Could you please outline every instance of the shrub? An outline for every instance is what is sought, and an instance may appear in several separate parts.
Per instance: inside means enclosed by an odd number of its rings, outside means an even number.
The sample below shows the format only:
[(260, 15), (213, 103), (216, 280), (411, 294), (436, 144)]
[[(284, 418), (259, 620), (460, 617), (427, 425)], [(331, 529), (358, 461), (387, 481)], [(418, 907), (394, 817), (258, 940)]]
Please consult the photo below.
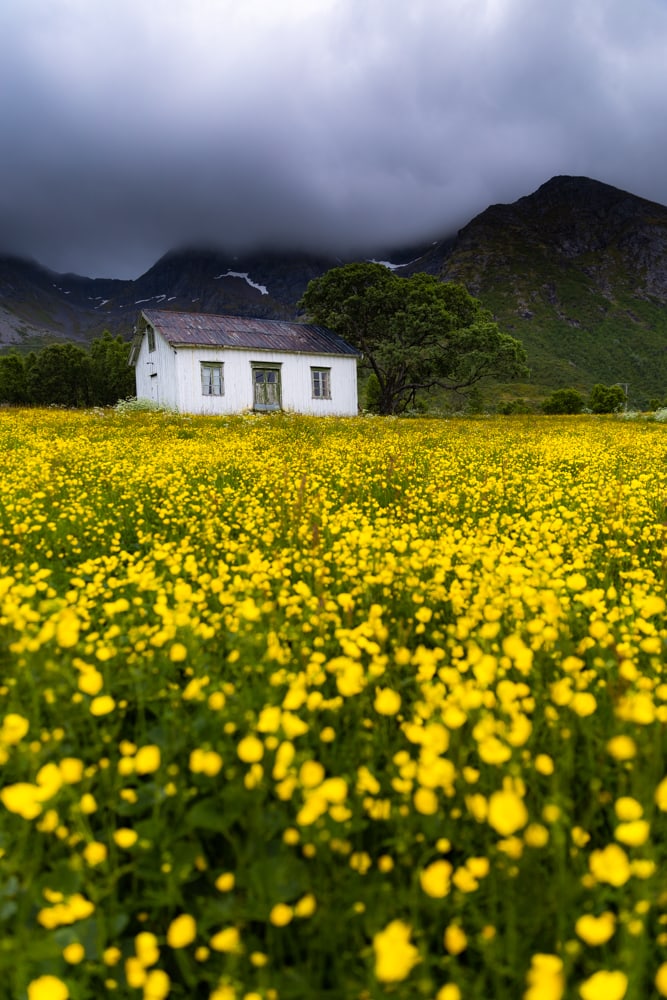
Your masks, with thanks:
[(502, 415), (524, 415), (533, 412), (529, 402), (522, 398), (517, 398), (519, 399), (508, 400), (502, 403), (498, 408), (498, 413)]
[(584, 407), (584, 397), (577, 391), (570, 388), (564, 388), (555, 391), (542, 402), (542, 409), (545, 414), (556, 415), (573, 414), (577, 414), (581, 413)]
[(627, 399), (625, 392), (620, 385), (614, 385), (610, 386), (600, 383), (593, 386), (589, 399), (589, 406), (592, 412), (596, 414), (615, 413), (620, 412), (623, 408)]

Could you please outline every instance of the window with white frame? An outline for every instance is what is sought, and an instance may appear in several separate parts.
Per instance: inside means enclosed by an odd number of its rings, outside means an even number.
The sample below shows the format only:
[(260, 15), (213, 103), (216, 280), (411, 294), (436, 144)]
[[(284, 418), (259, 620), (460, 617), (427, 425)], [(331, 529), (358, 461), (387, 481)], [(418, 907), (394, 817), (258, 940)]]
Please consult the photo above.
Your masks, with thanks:
[(330, 368), (311, 368), (311, 375), (312, 397), (318, 399), (331, 399), (331, 372)]
[(153, 353), (156, 347), (155, 340), (155, 332), (153, 326), (147, 325), (147, 335), (148, 349), (149, 353)]
[(220, 396), (224, 394), (223, 364), (212, 362), (200, 362), (202, 395), (209, 395)]

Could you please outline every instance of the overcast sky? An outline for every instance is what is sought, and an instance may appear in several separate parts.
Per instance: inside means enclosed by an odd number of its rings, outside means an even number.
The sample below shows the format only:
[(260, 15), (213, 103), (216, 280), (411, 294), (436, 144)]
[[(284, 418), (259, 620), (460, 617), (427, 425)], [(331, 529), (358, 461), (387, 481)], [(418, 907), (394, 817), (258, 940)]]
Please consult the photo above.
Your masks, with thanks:
[(667, 0), (0, 0), (0, 251), (32, 257), (54, 270), (109, 277), (137, 277), (170, 248), (201, 243), (241, 249), (267, 244), (344, 250), (401, 244), (454, 232), (491, 203), (513, 201), (557, 174), (584, 174), (667, 205)]

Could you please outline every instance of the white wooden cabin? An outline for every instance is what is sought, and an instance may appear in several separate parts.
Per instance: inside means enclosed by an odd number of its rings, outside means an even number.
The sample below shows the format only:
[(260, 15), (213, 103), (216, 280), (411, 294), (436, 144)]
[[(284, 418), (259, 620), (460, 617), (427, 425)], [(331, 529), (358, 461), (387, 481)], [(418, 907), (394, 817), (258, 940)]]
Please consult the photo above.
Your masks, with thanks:
[(213, 414), (283, 410), (316, 415), (356, 415), (358, 411), (357, 384), (357, 361), (359, 352), (325, 327), (285, 321), (147, 309), (139, 313), (129, 362), (135, 366), (137, 398), (149, 400), (184, 413)]

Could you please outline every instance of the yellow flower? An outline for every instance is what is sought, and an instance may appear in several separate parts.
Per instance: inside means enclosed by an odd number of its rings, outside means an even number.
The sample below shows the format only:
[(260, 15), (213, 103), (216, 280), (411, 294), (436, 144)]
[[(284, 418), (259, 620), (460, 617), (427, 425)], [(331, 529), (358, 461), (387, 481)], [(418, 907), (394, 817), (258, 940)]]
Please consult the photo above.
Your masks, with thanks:
[(18, 814), (24, 819), (29, 820), (34, 818), (42, 812), (42, 806), (40, 802), (40, 789), (35, 785), (23, 782), (5, 786), (0, 793), (0, 800), (8, 811)]
[(431, 788), (418, 788), (413, 797), (415, 809), (422, 815), (433, 815), (438, 812), (439, 805), (437, 795)]
[(81, 781), (83, 777), (84, 768), (83, 761), (77, 758), (72, 757), (62, 758), (59, 764), (59, 769), (62, 780), (65, 784), (75, 784)]
[(654, 980), (656, 988), (660, 996), (667, 997), (667, 962), (664, 962), (658, 969)]
[(667, 811), (667, 775), (658, 785), (655, 792), (655, 801), (658, 807), (662, 811)]
[(394, 920), (382, 931), (377, 933), (373, 939), (373, 947), (375, 955), (375, 975), (380, 982), (391, 983), (403, 981), (408, 976), (415, 964), (419, 963), (419, 954), (417, 949), (411, 942), (411, 928), (400, 920)]
[(142, 775), (153, 773), (159, 769), (161, 762), (161, 752), (159, 746), (155, 745), (147, 745), (139, 749), (136, 754), (135, 761), (135, 770), (137, 774)]
[(43, 975), (29, 984), (27, 990), (28, 996), (28, 1000), (68, 1000), (70, 994), (67, 986), (63, 981), (56, 977), (51, 975)]
[(146, 977), (143, 987), (143, 996), (142, 1000), (164, 1000), (169, 994), (171, 985), (169, 976), (166, 972), (160, 969), (156, 969), (149, 972)]
[(209, 996), (209, 1000), (237, 1000), (237, 993), (234, 987), (229, 985), (222, 985), (215, 989)]
[(235, 878), (234, 873), (226, 872), (219, 875), (215, 881), (215, 887), (221, 892), (227, 892), (233, 890), (235, 883)]
[(441, 987), (436, 995), (435, 1000), (461, 1000), (461, 992), (458, 986), (453, 983), (447, 983)]
[(561, 1000), (565, 986), (562, 961), (557, 955), (538, 953), (532, 956), (531, 965), (526, 976), (528, 988), (524, 995), (523, 1000)]
[(641, 617), (648, 618), (658, 614), (663, 614), (665, 610), (666, 606), (664, 599), (657, 595), (649, 595), (640, 610)]
[(344, 802), (348, 794), (348, 786), (345, 780), (339, 777), (332, 777), (325, 780), (319, 788), (318, 792), (329, 804), (340, 804)]
[(239, 950), (240, 939), (239, 930), (235, 927), (230, 927), (219, 930), (210, 940), (210, 947), (216, 951), (225, 952), (233, 952)]
[(434, 898), (443, 898), (449, 894), (450, 890), (451, 877), (453, 870), (453, 866), (446, 860), (441, 859), (433, 862), (424, 869), (420, 874), (420, 884), (423, 891), (428, 895)]
[(300, 918), (307, 918), (313, 915), (317, 907), (316, 899), (312, 892), (303, 896), (294, 906), (294, 915)]
[(81, 798), (79, 803), (81, 811), (86, 815), (90, 815), (96, 811), (98, 807), (95, 799), (93, 795), (89, 793), (85, 793)]
[(187, 657), (187, 648), (182, 643), (178, 642), (172, 645), (169, 652), (170, 660), (175, 663), (183, 662)]
[(528, 814), (522, 799), (514, 792), (509, 790), (495, 791), (489, 798), (487, 822), (502, 836), (508, 836), (526, 825), (528, 818)]
[(113, 698), (107, 694), (103, 696), (99, 696), (93, 699), (90, 705), (90, 710), (91, 714), (97, 717), (109, 714), (114, 710), (116, 704)]
[(623, 761), (632, 759), (636, 756), (637, 750), (636, 743), (631, 737), (624, 735), (620, 735), (610, 739), (607, 743), (607, 750), (609, 754), (619, 761)]
[(576, 921), (575, 930), (578, 936), (587, 944), (591, 946), (598, 946), (607, 942), (614, 935), (616, 924), (616, 917), (612, 912), (606, 911), (597, 917), (588, 914), (581, 917)]
[(108, 850), (105, 844), (96, 840), (86, 845), (82, 853), (85, 860), (89, 865), (94, 866), (104, 862), (107, 858), (108, 854)]
[(299, 781), (302, 786), (306, 788), (314, 788), (322, 784), (325, 778), (326, 773), (324, 768), (318, 761), (310, 760), (303, 763), (299, 770)]
[(452, 881), (455, 887), (464, 893), (470, 893), (476, 891), (479, 886), (479, 882), (471, 870), (466, 866), (457, 868), (452, 878)]
[(380, 688), (376, 691), (374, 703), (374, 708), (377, 713), (381, 715), (390, 716), (396, 715), (399, 711), (401, 707), (401, 696), (395, 691), (390, 688)]
[(189, 764), (190, 770), (194, 773), (203, 773), (210, 777), (216, 776), (222, 768), (223, 764), (223, 758), (215, 751), (210, 750), (206, 751), (198, 748), (191, 752), (189, 759)]
[(451, 924), (446, 929), (444, 933), (444, 946), (448, 953), (452, 955), (457, 955), (463, 952), (467, 946), (467, 937), (462, 928), (455, 924)]
[(191, 944), (195, 939), (197, 931), (195, 919), (189, 914), (181, 914), (172, 921), (167, 930), (167, 942), (170, 947), (174, 949), (184, 948)]
[(80, 625), (79, 619), (73, 609), (69, 608), (63, 608), (56, 626), (56, 640), (58, 645), (62, 648), (70, 648), (76, 645), (79, 639)]
[(543, 775), (548, 776), (554, 773), (554, 761), (548, 754), (538, 754), (535, 759), (535, 767), (538, 772)]
[(283, 903), (279, 903), (274, 905), (269, 915), (269, 919), (272, 924), (277, 927), (283, 927), (289, 924), (293, 918), (293, 911), (291, 907)]
[(626, 883), (631, 875), (630, 865), (626, 853), (617, 844), (612, 844), (601, 850), (592, 851), (589, 861), (590, 871), (597, 881), (607, 883), (617, 887)]
[[(490, 868), (490, 863), (488, 858), (483, 856), (473, 856), (468, 859), (465, 864), (467, 868), (475, 878), (484, 878), (489, 874)], [(442, 850), (445, 848), (438, 848)]]
[(264, 752), (264, 746), (263, 742), (253, 735), (248, 735), (241, 740), (238, 745), (237, 750), (238, 757), (245, 763), (254, 763), (258, 762), (263, 758)]
[(499, 765), (506, 762), (511, 758), (512, 754), (511, 748), (494, 736), (485, 739), (479, 743), (478, 748), (480, 759), (485, 763), (493, 765)]
[(638, 819), (631, 822), (621, 823), (615, 828), (614, 835), (617, 840), (626, 845), (631, 846), (640, 846), (647, 842), (650, 832), (650, 824), (645, 820)]
[(137, 958), (145, 968), (155, 964), (159, 960), (160, 954), (157, 938), (152, 932), (141, 932), (135, 938), (135, 949)]
[(41, 801), (47, 800), (57, 793), (63, 785), (63, 778), (59, 768), (55, 763), (51, 762), (41, 767), (37, 773), (36, 778), (37, 785), (39, 786), (39, 797)]
[(125, 960), (125, 975), (129, 986), (135, 989), (141, 988), (147, 980), (147, 972), (139, 958), (131, 956)]
[(628, 982), (627, 976), (622, 971), (612, 971), (602, 970), (595, 973), (580, 985), (579, 990), (582, 1000), (623, 1000), (626, 994)]
[(546, 846), (549, 840), (549, 832), (547, 828), (541, 824), (534, 823), (527, 826), (524, 832), (524, 839), (527, 846), (534, 848), (540, 848)]
[(113, 839), (118, 846), (123, 849), (129, 849), (135, 844), (138, 838), (138, 834), (132, 829), (123, 827), (116, 830), (113, 835)]
[(641, 818), (643, 814), (643, 809), (640, 803), (634, 798), (627, 796), (622, 796), (616, 800), (614, 807), (616, 815), (619, 820), (627, 822), (637, 820)]
[(0, 730), (0, 742), (8, 746), (15, 745), (19, 743), (27, 733), (29, 729), (29, 720), (20, 715), (15, 713), (10, 713), (3, 719), (2, 726)]
[(66, 962), (73, 965), (79, 964), (85, 958), (85, 948), (78, 942), (73, 942), (63, 948), (63, 956)]
[(78, 687), (80, 691), (91, 696), (98, 695), (104, 684), (104, 679), (101, 673), (93, 667), (87, 667), (80, 675), (78, 681)]
[(573, 697), (570, 703), (570, 707), (575, 713), (581, 717), (589, 717), (596, 711), (597, 705), (595, 697), (589, 692), (584, 691), (582, 692), (577, 692)]

